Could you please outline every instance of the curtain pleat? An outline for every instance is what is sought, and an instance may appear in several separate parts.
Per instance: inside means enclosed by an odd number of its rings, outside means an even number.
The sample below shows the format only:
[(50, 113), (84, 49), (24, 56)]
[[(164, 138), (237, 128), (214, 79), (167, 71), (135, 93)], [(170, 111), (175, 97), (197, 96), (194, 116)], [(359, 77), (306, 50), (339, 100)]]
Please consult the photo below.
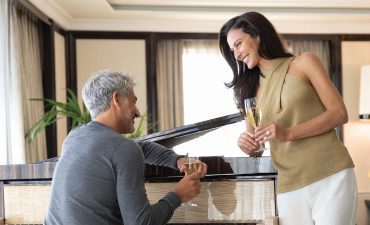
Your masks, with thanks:
[[(19, 70), (18, 77), (20, 81), (21, 93), (22, 114), (24, 130), (23, 131), (23, 141), (24, 139), (24, 133), (29, 130), (36, 121), (43, 116), (44, 111), (42, 102), (38, 101), (30, 101), (31, 98), (43, 98), (42, 79), (41, 58), (40, 41), (38, 23), (37, 19), (28, 12), (20, 10), (13, 6), (12, 17), (15, 25), (14, 36), (18, 37), (19, 44), (17, 50), (17, 59), (19, 62)], [(46, 145), (45, 132), (41, 132), (33, 142), (25, 141), (25, 147), (24, 149), (27, 163), (34, 162), (41, 160), (46, 159)]]
[(182, 70), (182, 45), (180, 40), (165, 40), (158, 43), (157, 68), (157, 82), (158, 118), (158, 124), (159, 132), (183, 125), (183, 99)]
[[(2, 134), (1, 140), (5, 139), (7, 143), (1, 146), (7, 152), (1, 154), (6, 155), (6, 160), (2, 160), (1, 164), (9, 164), (32, 163), (46, 158), (46, 147), (45, 132), (40, 133), (34, 141), (28, 142), (25, 138), (25, 134), (32, 126), (43, 114), (43, 103), (40, 101), (30, 101), (31, 98), (43, 98), (42, 83), (41, 57), (40, 50), (40, 40), (37, 19), (32, 16), (28, 11), (23, 9), (16, 1), (9, 1), (7, 7), (6, 13), (9, 19), (6, 26), (9, 27), (7, 33), (8, 39), (2, 41), (9, 51), (6, 57), (6, 64), (8, 69), (2, 69), (3, 73), (3, 80), (7, 91), (1, 93), (6, 100), (1, 102), (1, 113), (5, 119), (4, 123), (6, 128), (6, 132)], [(1, 1), (2, 4), (7, 1)]]

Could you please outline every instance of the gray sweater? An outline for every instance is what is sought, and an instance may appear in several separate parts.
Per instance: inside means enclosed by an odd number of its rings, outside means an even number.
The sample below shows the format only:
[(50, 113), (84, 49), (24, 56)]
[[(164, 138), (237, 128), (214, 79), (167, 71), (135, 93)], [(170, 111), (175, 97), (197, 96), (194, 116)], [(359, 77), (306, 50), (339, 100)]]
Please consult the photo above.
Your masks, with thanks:
[(170, 167), (177, 169), (176, 160), (178, 155), (160, 145), (150, 142), (137, 143), (117, 133), (108, 127), (96, 121), (92, 121), (71, 131), (63, 144), (63, 153), (58, 162), (53, 176), (51, 197), (47, 214), (43, 224), (50, 225), (58, 225), (62, 224), (71, 225), (110, 225), (121, 224), (130, 225), (153, 224), (157, 225), (166, 224), (173, 214), (175, 209), (181, 204), (180, 198), (173, 192), (169, 192), (155, 204), (150, 204), (147, 197), (144, 184), (144, 178), (145, 162), (152, 164)]

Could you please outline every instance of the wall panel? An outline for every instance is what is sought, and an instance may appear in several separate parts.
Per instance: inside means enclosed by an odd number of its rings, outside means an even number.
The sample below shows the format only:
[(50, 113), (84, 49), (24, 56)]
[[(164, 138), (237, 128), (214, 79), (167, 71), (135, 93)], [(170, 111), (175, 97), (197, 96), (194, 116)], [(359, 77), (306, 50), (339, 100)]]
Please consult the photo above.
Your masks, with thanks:
[[(55, 32), (55, 73), (56, 101), (62, 102), (66, 102), (66, 61), (65, 44), (65, 40), (64, 36), (60, 35), (59, 33)], [(57, 150), (59, 157), (61, 153), (62, 144), (67, 134), (67, 118), (62, 118), (57, 121)]]
[(142, 114), (147, 111), (147, 97), (146, 74), (146, 55), (145, 40), (117, 39), (76, 39), (76, 56), (77, 78), (77, 90), (80, 101), (82, 102), (81, 93), (83, 85), (94, 72), (104, 69), (111, 69), (115, 71), (129, 72), (132, 78), (136, 81), (135, 93), (138, 98), (137, 106)]

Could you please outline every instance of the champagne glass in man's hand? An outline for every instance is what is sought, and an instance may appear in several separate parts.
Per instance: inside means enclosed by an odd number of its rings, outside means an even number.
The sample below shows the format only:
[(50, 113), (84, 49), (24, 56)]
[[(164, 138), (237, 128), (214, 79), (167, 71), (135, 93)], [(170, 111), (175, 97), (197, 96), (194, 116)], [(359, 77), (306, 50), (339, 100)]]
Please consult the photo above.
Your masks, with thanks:
[[(185, 169), (184, 168), (185, 176), (188, 176), (196, 172), (199, 172), (201, 165), (201, 164), (198, 157), (187, 157), (187, 161), (184, 163)], [(187, 202), (182, 204), (184, 206), (192, 206), (190, 207), (198, 206), (197, 204), (190, 201)]]

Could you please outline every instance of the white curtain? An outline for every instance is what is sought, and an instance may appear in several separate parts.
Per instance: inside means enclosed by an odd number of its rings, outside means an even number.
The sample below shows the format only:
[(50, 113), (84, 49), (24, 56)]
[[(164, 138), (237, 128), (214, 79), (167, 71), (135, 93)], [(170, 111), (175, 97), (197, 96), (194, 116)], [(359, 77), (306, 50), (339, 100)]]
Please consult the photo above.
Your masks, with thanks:
[(231, 79), (231, 70), (222, 56), (219, 51), (217, 40), (201, 40), (183, 39), (181, 40), (166, 40), (158, 42), (157, 71), (158, 113), (159, 127), (161, 131), (184, 125), (190, 124), (230, 114), (237, 112), (233, 99), (233, 94), (232, 90), (225, 87), (224, 82), (229, 82)]
[(8, 4), (1, 1), (3, 11), (8, 19), (2, 24), (6, 28), (6, 32), (1, 32), (3, 37), (1, 42), (5, 47), (6, 51), (2, 60), (4, 65), (1, 69), (2, 85), (4, 86), (2, 89), (0, 107), (2, 118), (1, 126), (2, 126), (1, 141), (1, 164), (14, 164), (35, 162), (46, 158), (46, 144), (44, 132), (38, 135), (36, 139), (31, 142), (25, 141), (25, 134), (38, 119), (42, 117), (43, 113), (43, 102), (30, 101), (31, 98), (43, 98), (42, 87), (41, 59), (40, 48), (40, 40), (38, 30), (37, 19), (32, 16), (29, 12), (17, 4), (17, 1), (9, 1)]
[(9, 48), (8, 44), (9, 34), (9, 20), (8, 5), (8, 1), (0, 1), (0, 50), (1, 48), (0, 55), (0, 165), (6, 164), (10, 161), (10, 157), (7, 150), (8, 148), (8, 138), (7, 133), (8, 121), (7, 117), (10, 116), (6, 113), (7, 105), (8, 105), (7, 100), (8, 100), (5, 94), (9, 92), (7, 84), (7, 80), (8, 76), (6, 76), (9, 72)]
[(184, 124), (190, 124), (223, 116), (239, 112), (238, 111), (233, 100), (233, 90), (225, 87), (224, 83), (232, 80), (232, 71), (220, 53), (217, 40), (183, 40), (183, 83), (184, 119)]
[(158, 113), (159, 131), (167, 130), (179, 126), (183, 125), (183, 103), (182, 64), (182, 43), (178, 40), (166, 40), (162, 41), (159, 41), (158, 45), (157, 66), (157, 85)]

